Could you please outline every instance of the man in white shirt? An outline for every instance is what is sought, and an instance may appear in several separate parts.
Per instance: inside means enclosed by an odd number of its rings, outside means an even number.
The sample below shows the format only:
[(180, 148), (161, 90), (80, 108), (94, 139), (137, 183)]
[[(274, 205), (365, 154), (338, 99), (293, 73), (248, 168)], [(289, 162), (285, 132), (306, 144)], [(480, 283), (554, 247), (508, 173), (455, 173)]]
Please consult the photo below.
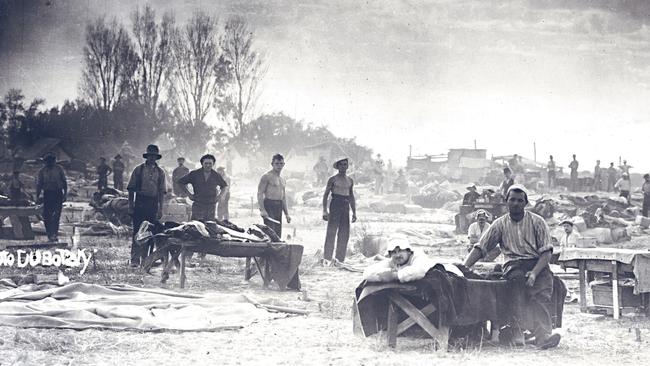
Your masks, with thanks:
[(563, 220), (560, 224), (564, 230), (564, 233), (559, 240), (559, 244), (561, 248), (570, 247), (576, 247), (577, 239), (582, 237), (578, 232), (574, 230), (574, 227), (572, 222), (568, 220)]
[[(370, 282), (387, 282), (398, 281), (403, 283), (418, 280), (424, 278), (427, 272), (438, 263), (419, 250), (412, 248), (408, 240), (401, 238), (390, 240), (387, 253), (388, 258), (372, 265), (371, 265), (364, 270), (363, 279)], [(463, 276), (462, 272), (454, 264), (442, 264), (447, 271), (451, 272), (459, 276)]]
[(615, 183), (614, 187), (619, 190), (620, 193), (619, 196), (626, 198), (628, 205), (630, 204), (630, 200), (631, 182), (629, 176), (629, 174), (625, 173), (623, 173), (621, 178)]

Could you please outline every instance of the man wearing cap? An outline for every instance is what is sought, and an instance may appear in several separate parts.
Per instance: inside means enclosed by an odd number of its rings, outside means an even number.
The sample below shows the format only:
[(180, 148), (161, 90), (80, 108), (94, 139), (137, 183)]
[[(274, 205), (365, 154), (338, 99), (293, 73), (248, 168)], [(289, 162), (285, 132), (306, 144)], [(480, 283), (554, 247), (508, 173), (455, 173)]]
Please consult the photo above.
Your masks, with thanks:
[(131, 251), (131, 266), (136, 267), (140, 265), (141, 258), (146, 256), (145, 248), (140, 248), (135, 239), (135, 237), (143, 221), (155, 222), (162, 217), (162, 207), (164, 195), (166, 193), (165, 174), (163, 170), (157, 165), (156, 161), (162, 158), (157, 145), (149, 145), (142, 156), (146, 159), (144, 163), (137, 166), (131, 174), (127, 189), (129, 192), (129, 212), (133, 218), (133, 237)]
[(98, 181), (98, 190), (100, 192), (104, 189), (108, 188), (108, 177), (112, 172), (111, 167), (106, 163), (106, 159), (104, 157), (100, 157), (100, 161), (97, 167)]
[(574, 230), (574, 226), (572, 221), (567, 220), (563, 220), (560, 224), (564, 231), (564, 233), (561, 237), (559, 241), (559, 245), (563, 248), (570, 247), (576, 247), (577, 239), (582, 237), (578, 232)]
[[(354, 184), (353, 179), (347, 176), (347, 171), (349, 164), (348, 158), (339, 158), (332, 166), (338, 170), (338, 174), (330, 177), (327, 183), (323, 199), (323, 220), (327, 221), (327, 229), (324, 247), (324, 261), (331, 261), (334, 250), (334, 243), (336, 238), (336, 251), (335, 258), (340, 262), (344, 262), (346, 254), (350, 231), (350, 208), (352, 211), (352, 223), (356, 222), (356, 203), (353, 188)], [(327, 203), (331, 193), (331, 199), (328, 213)]]
[[(419, 250), (414, 250), (406, 239), (402, 238), (397, 238), (390, 240), (387, 250), (387, 259), (371, 265), (366, 268), (363, 273), (363, 279), (369, 282), (385, 282), (398, 281), (403, 283), (418, 280), (424, 278), (427, 272), (438, 263)], [(453, 264), (442, 264), (446, 270), (463, 278), (462, 272)]]
[(221, 221), (229, 221), (229, 202), (230, 196), (231, 178), (227, 175), (225, 167), (218, 167), (217, 172), (223, 179), (227, 184), (228, 188), (226, 192), (222, 196), (217, 206), (217, 219)]
[(178, 157), (177, 159), (178, 167), (175, 168), (172, 173), (173, 191), (173, 195), (180, 197), (187, 197), (188, 193), (178, 181), (181, 178), (187, 175), (191, 171), (186, 167), (184, 166), (185, 158), (183, 157)]
[[(201, 221), (213, 221), (216, 217), (215, 213), (217, 204), (228, 189), (228, 186), (224, 179), (213, 168), (216, 158), (210, 154), (206, 154), (199, 159), (202, 167), (193, 171), (182, 177), (177, 181), (181, 186), (185, 193), (193, 202), (191, 219)], [(188, 183), (192, 185), (194, 194), (190, 194), (187, 190)], [(217, 193), (217, 187), (221, 188)]]
[(555, 185), (556, 171), (556, 167), (555, 162), (552, 155), (549, 155), (549, 160), (547, 164), (547, 168), (548, 186), (549, 188), (553, 188)]
[(464, 195), (462, 204), (465, 205), (473, 205), (480, 196), (481, 195), (477, 192), (477, 188), (476, 185), (472, 183), (468, 186), (466, 188), (469, 192)]
[(617, 177), (618, 173), (615, 167), (613, 162), (611, 162), (609, 168), (607, 169), (608, 179), (607, 190), (608, 192), (612, 191), (617, 180)]
[[(464, 263), (469, 268), (498, 245), (505, 257), (504, 276), (513, 286), (513, 312), (510, 326), (519, 330), (513, 339), (513, 343), (519, 345), (524, 344), (523, 330), (529, 330), (534, 334), (536, 345), (542, 349), (557, 347), (561, 338), (559, 334), (551, 335), (552, 325), (550, 312), (553, 287), (553, 279), (549, 264), (553, 250), (549, 228), (542, 217), (524, 209), (528, 202), (527, 190), (521, 185), (514, 185), (509, 188), (506, 197), (509, 213), (496, 219), (469, 254)], [(526, 324), (527, 315), (531, 316), (532, 324)]]
[(125, 165), (120, 154), (116, 154), (112, 163), (113, 177), (114, 188), (121, 191), (124, 190), (124, 182), (123, 178), (125, 169)]
[[(484, 232), (488, 229), (490, 225), (488, 221), (488, 214), (484, 209), (480, 209), (476, 211), (476, 221), (471, 224), (468, 229), (468, 238), (470, 242), (470, 246), (469, 251), (472, 249), (474, 244), (478, 243)], [(482, 259), (483, 262), (491, 262), (495, 260), (501, 252), (497, 246)]]
[(67, 193), (67, 185), (65, 172), (61, 166), (56, 163), (56, 155), (51, 152), (44, 156), (45, 166), (39, 171), (37, 180), (36, 191), (36, 198), (37, 202), (41, 202), (41, 191), (43, 194), (42, 200), (43, 204), (43, 219), (46, 232), (49, 240), (54, 242), (58, 241), (58, 236), (60, 217), (62, 210), (62, 204), (65, 202)]
[(620, 197), (624, 197), (629, 205), (630, 204), (630, 200), (631, 182), (628, 173), (622, 173), (622, 177), (615, 183), (614, 187), (619, 190), (620, 194), (619, 195)]
[(257, 196), (259, 209), (265, 225), (274, 230), (279, 237), (281, 237), (282, 227), (282, 213), (284, 212), (287, 223), (291, 223), (291, 217), (289, 216), (286, 198), (286, 182), (280, 175), (285, 164), (284, 157), (280, 154), (275, 154), (272, 158), (271, 165), (272, 169), (262, 176), (259, 182)]
[(644, 174), (643, 179), (644, 177), (644, 182), (642, 186), (643, 199), (642, 214), (643, 216), (648, 217), (648, 213), (650, 209), (650, 174)]

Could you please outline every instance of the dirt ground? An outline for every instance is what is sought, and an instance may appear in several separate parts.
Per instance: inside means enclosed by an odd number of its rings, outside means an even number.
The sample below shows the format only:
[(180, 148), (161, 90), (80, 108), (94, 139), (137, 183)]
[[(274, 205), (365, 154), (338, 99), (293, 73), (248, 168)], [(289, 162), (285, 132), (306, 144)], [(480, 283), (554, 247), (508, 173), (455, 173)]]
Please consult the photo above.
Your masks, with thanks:
[[(352, 333), (351, 306), (354, 289), (361, 280), (361, 274), (317, 264), (326, 228), (317, 208), (298, 207), (292, 211), (294, 222), (283, 229), (292, 236), (290, 242), (303, 244), (305, 248), (301, 269), (302, 291), (278, 291), (273, 285), (265, 290), (258, 275), (247, 282), (243, 281), (243, 259), (208, 256), (203, 263), (188, 269), (188, 281), (185, 289), (180, 289), (178, 274), (174, 274), (165, 285), (160, 283), (160, 268), (155, 268), (151, 275), (126, 268), (130, 243), (125, 239), (84, 237), (80, 247), (96, 249), (95, 260), (82, 277), (72, 269), (65, 272), (73, 280), (102, 284), (126, 283), (137, 286), (164, 288), (195, 293), (215, 292), (251, 294), (258, 298), (273, 298), (278, 304), (310, 311), (307, 316), (293, 316), (255, 324), (236, 331), (208, 332), (165, 332), (149, 333), (125, 331), (20, 329), (0, 326), (0, 365), (103, 365), (110, 364), (167, 365), (204, 364), (227, 365), (402, 365), (438, 364), (443, 365), (472, 364), (488, 365), (579, 364), (599, 364), (640, 365), (650, 358), (650, 320), (641, 316), (627, 315), (616, 321), (609, 316), (580, 313), (577, 303), (565, 305), (563, 329), (556, 330), (564, 336), (559, 348), (548, 351), (540, 351), (531, 346), (521, 349), (480, 345), (467, 349), (452, 348), (446, 353), (437, 352), (430, 340), (399, 338), (396, 349), (388, 349), (382, 335), (361, 339)], [(360, 223), (355, 224), (350, 246), (365, 232), (390, 232), (398, 227), (417, 227), (434, 231), (451, 227), (453, 217), (438, 214), (422, 215), (381, 215), (361, 210), (358, 215)], [(424, 249), (431, 255), (453, 260), (461, 260), (466, 245), (453, 241)], [(258, 220), (244, 203), (235, 209), (231, 220), (242, 225)], [(0, 267), (0, 278), (29, 271)], [(647, 240), (637, 239), (624, 245), (630, 247), (649, 247)], [(35, 268), (32, 273), (57, 273), (51, 268)], [(577, 280), (570, 279), (566, 281), (569, 288), (577, 288)]]

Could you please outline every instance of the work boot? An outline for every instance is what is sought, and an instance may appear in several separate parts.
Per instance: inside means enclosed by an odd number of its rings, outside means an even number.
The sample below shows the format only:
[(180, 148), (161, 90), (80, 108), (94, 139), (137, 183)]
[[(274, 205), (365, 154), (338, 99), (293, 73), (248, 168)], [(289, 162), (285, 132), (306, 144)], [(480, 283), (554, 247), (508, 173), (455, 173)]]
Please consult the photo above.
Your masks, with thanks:
[(548, 337), (543, 340), (536, 342), (538, 348), (544, 350), (556, 347), (559, 345), (561, 339), (561, 335), (559, 334), (552, 334), (552, 335)]

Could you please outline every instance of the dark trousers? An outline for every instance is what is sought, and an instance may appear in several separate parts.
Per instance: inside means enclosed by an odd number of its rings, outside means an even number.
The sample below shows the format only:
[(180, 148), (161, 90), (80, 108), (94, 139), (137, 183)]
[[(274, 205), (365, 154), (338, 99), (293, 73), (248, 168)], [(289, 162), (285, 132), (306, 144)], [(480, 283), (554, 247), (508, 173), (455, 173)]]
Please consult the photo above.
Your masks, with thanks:
[(280, 223), (275, 223), (268, 220), (264, 218), (264, 224), (274, 230), (279, 237), (281, 238), (282, 226), (283, 200), (275, 200), (265, 199), (263, 203), (266, 211), (270, 218), (278, 221)]
[(121, 171), (114, 171), (113, 174), (113, 178), (114, 188), (118, 190), (122, 190), (124, 189), (123, 172)]
[(570, 181), (571, 191), (573, 192), (577, 192), (578, 190), (578, 175), (577, 171), (571, 171), (570, 176)]
[(523, 260), (511, 262), (506, 264), (505, 273), (505, 277), (511, 284), (513, 290), (512, 295), (512, 313), (511, 325), (521, 330), (530, 330), (535, 336), (537, 342), (543, 342), (552, 332), (551, 301), (553, 289), (553, 280), (552, 273), (547, 265), (537, 276), (534, 286), (530, 287), (526, 285), (526, 273), (532, 270), (537, 262), (537, 258), (531, 260)]
[(642, 210), (642, 215), (646, 217), (648, 217), (648, 213), (650, 210), (650, 194), (646, 193), (644, 193), (643, 203)]
[(621, 190), (619, 196), (622, 197), (626, 198), (628, 205), (630, 204), (630, 191), (625, 190)]
[(214, 221), (215, 219), (216, 203), (206, 203), (199, 201), (194, 201), (192, 205), (192, 211), (191, 220), (206, 221)]
[(106, 176), (100, 176), (98, 180), (98, 191), (102, 191), (102, 189), (107, 188), (108, 188), (108, 177)]
[(135, 237), (143, 221), (148, 221), (152, 223), (157, 222), (158, 202), (157, 197), (136, 196), (134, 204), (133, 223), (133, 233), (131, 251), (131, 263), (140, 263), (141, 258), (147, 257), (146, 247), (142, 248), (135, 240)]
[(342, 263), (345, 259), (350, 232), (350, 206), (348, 197), (332, 194), (332, 198), (330, 203), (326, 237), (324, 247), (324, 259), (331, 260), (334, 250), (334, 242), (336, 237), (336, 259)]
[(62, 212), (63, 196), (63, 190), (45, 190), (43, 193), (43, 219), (48, 239), (50, 239), (58, 235), (61, 212)]
[(608, 178), (607, 192), (609, 192), (613, 190), (614, 188), (615, 182), (616, 184), (616, 179), (614, 178)]
[(555, 172), (548, 172), (548, 187), (551, 188), (555, 186)]

